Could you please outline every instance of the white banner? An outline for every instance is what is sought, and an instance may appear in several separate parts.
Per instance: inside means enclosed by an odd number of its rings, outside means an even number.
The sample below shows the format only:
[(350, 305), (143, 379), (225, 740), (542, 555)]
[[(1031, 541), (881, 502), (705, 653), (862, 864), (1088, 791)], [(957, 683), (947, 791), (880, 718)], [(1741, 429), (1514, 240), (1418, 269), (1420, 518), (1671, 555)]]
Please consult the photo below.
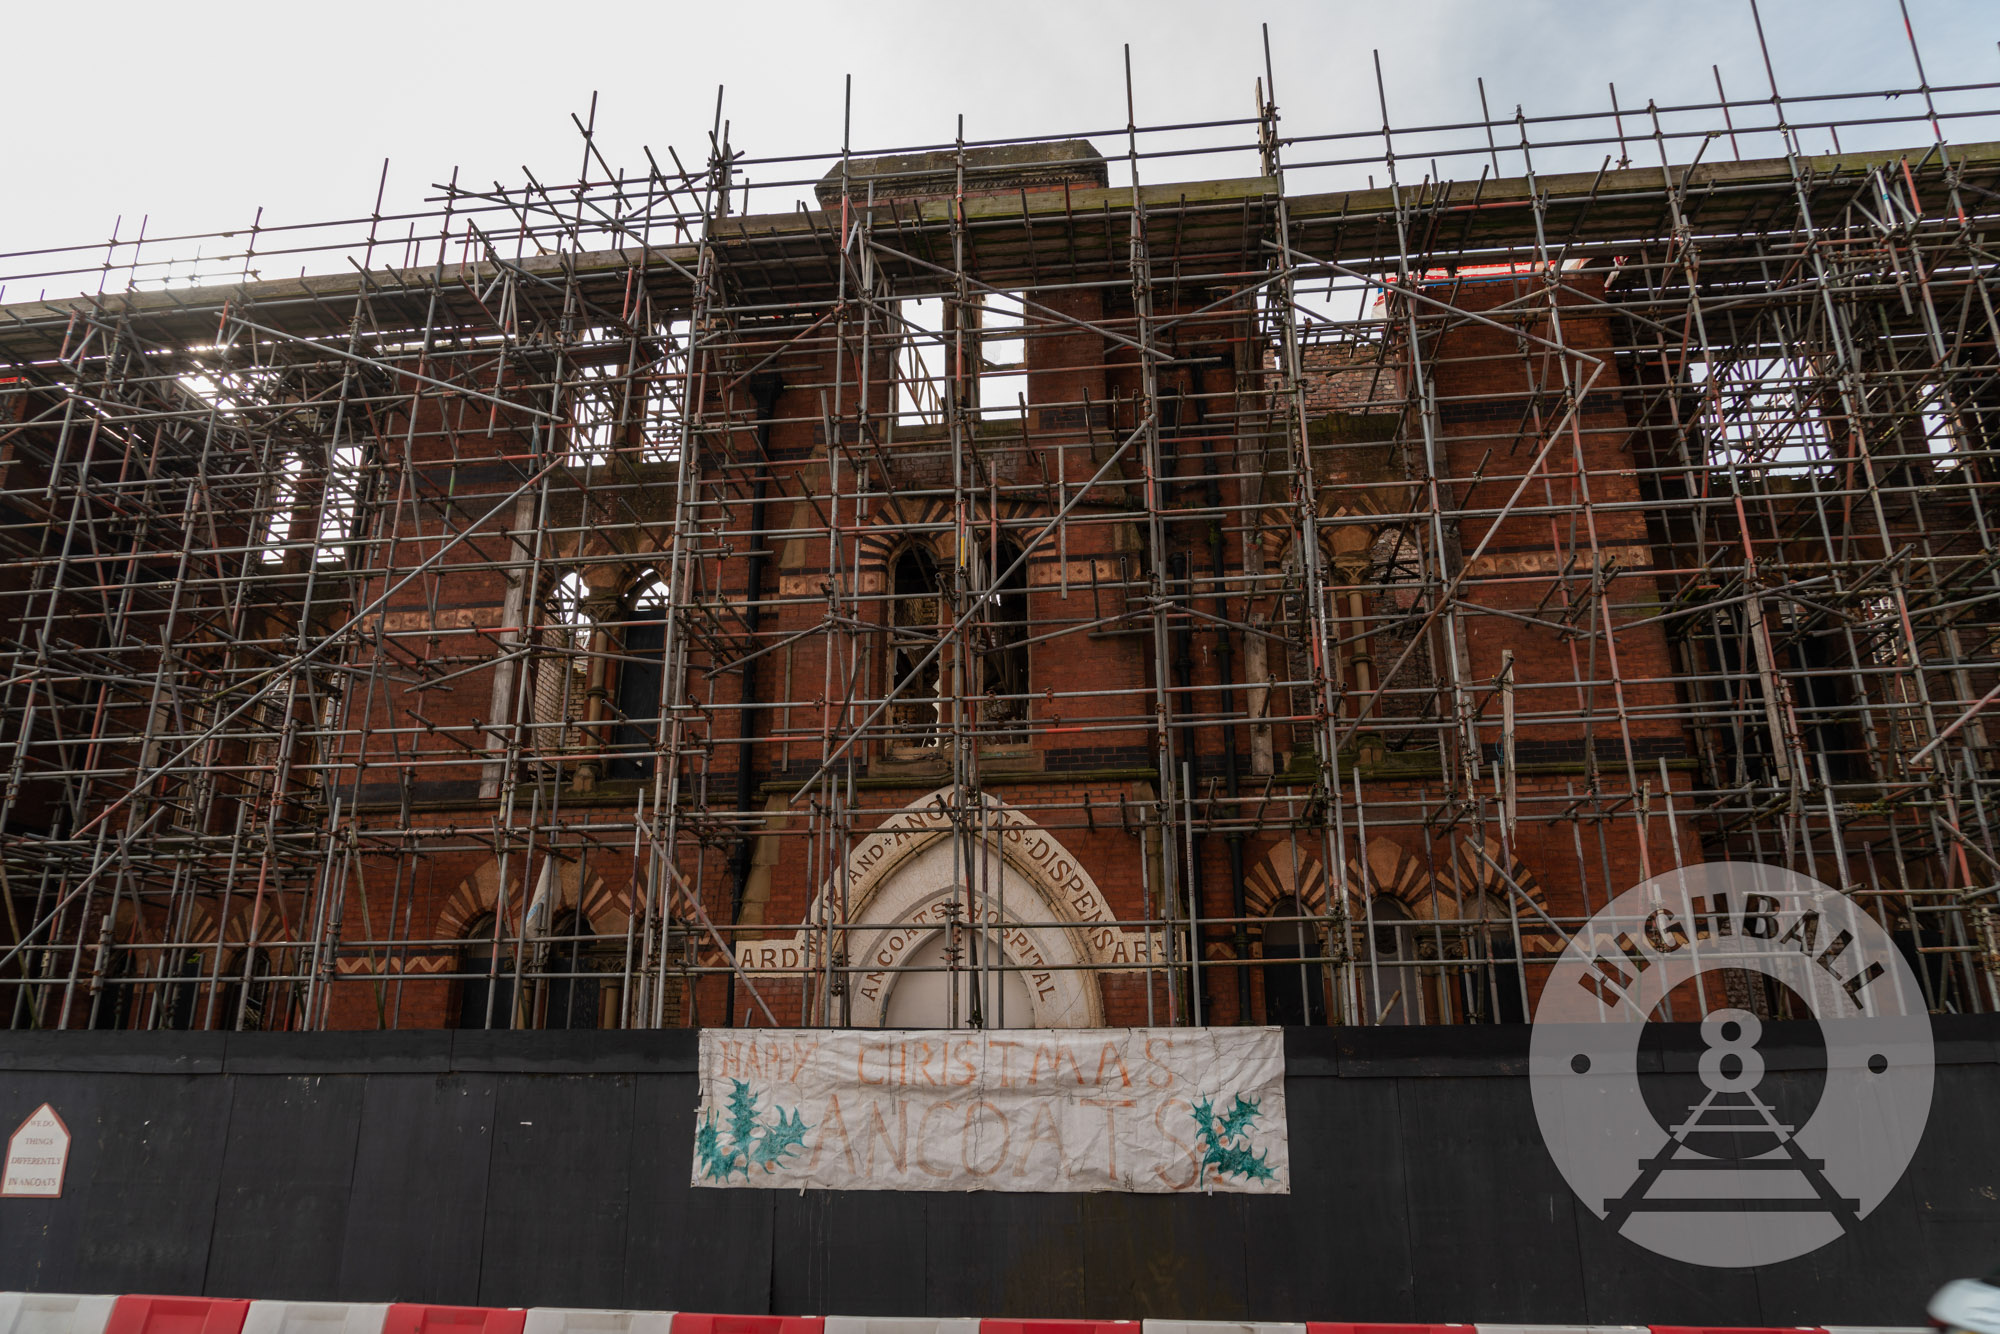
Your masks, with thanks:
[(996, 1031), (701, 1030), (701, 1090), (691, 1174), (695, 1186), (736, 1188), (1052, 1192), (1289, 1192), (1282, 1034), (1276, 1027)]

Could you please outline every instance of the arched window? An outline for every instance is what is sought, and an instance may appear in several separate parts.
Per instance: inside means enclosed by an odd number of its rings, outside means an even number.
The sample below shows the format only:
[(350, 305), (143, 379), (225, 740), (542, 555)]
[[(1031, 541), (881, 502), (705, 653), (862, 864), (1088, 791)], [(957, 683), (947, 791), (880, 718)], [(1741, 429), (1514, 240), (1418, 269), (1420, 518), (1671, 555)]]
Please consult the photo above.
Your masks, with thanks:
[(894, 745), (938, 745), (944, 720), (941, 692), (942, 654), (923, 660), (937, 643), (943, 626), (944, 603), (940, 573), (930, 551), (914, 544), (901, 552), (894, 565), (894, 583), (891, 609), (890, 688), (902, 687), (891, 712)]
[[(1288, 547), (1273, 608), (1271, 628), (1278, 641), (1265, 644), (1266, 677), (1271, 683), (1268, 709), (1282, 718), (1309, 719), (1319, 710), (1317, 674), (1311, 648), (1316, 638), (1311, 604), (1306, 594), (1306, 576), (1297, 542)], [(1287, 767), (1293, 752), (1309, 751), (1314, 743), (1309, 725), (1296, 721), (1279, 725), (1272, 739), (1279, 752), (1277, 767)]]
[(545, 755), (555, 755), (575, 744), (574, 725), (584, 717), (589, 683), (589, 657), (593, 636), (583, 614), (583, 603), (590, 593), (579, 574), (571, 570), (555, 582), (544, 598), (533, 639), (540, 651), (535, 656), (533, 750)]
[(617, 722), (612, 731), (612, 748), (623, 753), (612, 758), (606, 773), (613, 779), (643, 779), (652, 777), (660, 713), (660, 699), (664, 673), (664, 649), (669, 600), (665, 581), (655, 580), (640, 590), (623, 624), (619, 643), (614, 704)]
[(600, 984), (594, 967), (596, 954), (588, 937), (591, 933), (589, 925), (574, 909), (559, 915), (551, 932), (543, 969), (547, 976), (542, 1026), (549, 1029), (594, 1029), (598, 1027)]
[(214, 988), (193, 986), (199, 1000), (192, 1016), (192, 1027), (226, 1031), (237, 1030), (240, 1015), (242, 1031), (276, 1030), (288, 1026), (291, 983), (271, 980), (274, 969), (274, 947), (267, 944), (256, 949), (251, 965), (254, 972), (246, 989), (244, 981), (245, 956), (242, 948), (230, 950), (220, 963)]
[(998, 580), (998, 594), (986, 603), (982, 620), (982, 695), (980, 721), (999, 734), (991, 739), (1004, 741), (1027, 740), (1024, 725), (1028, 712), (1029, 674), (1029, 650), (1023, 642), (1028, 636), (1028, 594), (1025, 562), (1019, 562), (1020, 551), (1011, 541), (998, 543), (997, 568), (987, 573), (989, 578)]
[(278, 1031), (294, 1027), (297, 1017), (294, 1013), (299, 997), (297, 984), (286, 975), (297, 971), (297, 961), (291, 951), (282, 951), (274, 943), (256, 947), (251, 964), (252, 972), (247, 989), (240, 983), (242, 975), (242, 954), (237, 955), (233, 972), (240, 982), (232, 989), (228, 1010), (219, 1011), (218, 1027), (236, 1027), (236, 1006), (242, 1009), (242, 1028), (246, 1031)]
[[(1326, 965), (1306, 960), (1324, 954), (1320, 931), (1310, 922), (1295, 920), (1272, 920), (1263, 927), (1262, 939), (1265, 1022), (1274, 1026), (1322, 1025), (1326, 1023)], [(1289, 914), (1295, 910), (1287, 903), (1282, 910)]]
[(1364, 673), (1370, 689), (1381, 686), (1383, 673), (1400, 660), (1403, 664), (1374, 707), (1371, 729), (1379, 729), (1384, 746), (1391, 752), (1437, 751), (1442, 730), (1429, 632), (1418, 633), (1424, 618), (1416, 613), (1425, 583), (1421, 552), (1409, 529), (1397, 525), (1375, 533), (1368, 550), (1364, 589), (1346, 593), (1347, 620), (1341, 627), (1342, 636), (1358, 636), (1352, 648), (1357, 684)]
[(92, 1002), (88, 1014), (88, 1027), (95, 1029), (121, 1029), (125, 1027), (133, 989), (124, 980), (129, 970), (129, 952), (118, 947), (115, 942), (104, 947), (108, 952), (101, 967), (98, 994)]
[(1469, 895), (1456, 911), (1469, 924), (1462, 927), (1466, 967), (1455, 968), (1458, 1008), (1465, 1023), (1520, 1023), (1526, 1020), (1522, 969), (1515, 946), (1512, 922), (1504, 906), (1485, 894)]
[(200, 951), (189, 950), (164, 961), (157, 1013), (157, 1027), (170, 1030), (187, 1030), (204, 1026), (202, 1010), (197, 1005), (203, 992), (204, 956)]
[(1370, 901), (1369, 947), (1361, 971), (1360, 980), (1365, 1022), (1384, 1025), (1417, 1025), (1433, 1019), (1423, 991), (1423, 975), (1418, 965), (1421, 926), (1415, 923), (1401, 902), (1385, 894), (1376, 894)]
[(504, 1029), (513, 1027), (514, 991), (514, 970), (512, 953), (508, 942), (501, 942), (496, 966), (493, 948), (495, 917), (489, 912), (480, 915), (467, 928), (456, 969), (462, 976), (456, 1027), (475, 1029), (491, 1028)]

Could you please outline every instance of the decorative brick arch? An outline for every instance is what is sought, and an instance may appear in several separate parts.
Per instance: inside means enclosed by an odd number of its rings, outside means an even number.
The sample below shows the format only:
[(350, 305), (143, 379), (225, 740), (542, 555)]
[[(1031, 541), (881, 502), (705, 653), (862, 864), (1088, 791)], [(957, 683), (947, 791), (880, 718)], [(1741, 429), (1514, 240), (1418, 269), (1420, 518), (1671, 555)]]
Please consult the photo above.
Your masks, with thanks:
[(580, 912), (583, 921), (597, 934), (616, 934), (626, 931), (633, 916), (631, 884), (616, 889), (600, 876), (593, 875), (582, 897)]
[(1452, 879), (1459, 917), (1481, 916), (1476, 909), (1482, 902), (1490, 905), (1484, 916), (1502, 923), (1518, 919), (1521, 946), (1525, 954), (1559, 954), (1565, 943), (1533, 910), (1510, 911), (1514, 887), (1545, 914), (1549, 911), (1546, 893), (1535, 872), (1518, 858), (1506, 859), (1500, 841), (1489, 836), (1476, 848), (1470, 837), (1454, 841)]
[(1438, 915), (1438, 898), (1451, 899), (1448, 885), (1436, 882), (1431, 866), (1421, 854), (1392, 839), (1380, 836), (1369, 843), (1365, 858), (1350, 856), (1347, 867), (1350, 899), (1358, 916), (1365, 911), (1364, 899), (1372, 895), (1381, 895), (1394, 899), (1403, 905), (1413, 919), (1427, 919)]
[(621, 568), (621, 575), (616, 584), (610, 585), (608, 591), (613, 590), (621, 618), (630, 615), (635, 609), (638, 597), (656, 585), (665, 588), (670, 584), (670, 570), (665, 563), (641, 561)]
[(217, 942), (219, 934), (219, 921), (214, 907), (207, 902), (197, 901), (190, 905), (188, 928), (183, 934), (188, 941), (196, 945), (212, 945)]
[(1294, 875), (1292, 854), (1288, 844), (1274, 847), (1245, 874), (1246, 908), (1250, 916), (1259, 918), (1292, 914), (1295, 905), (1308, 915), (1322, 915), (1326, 912), (1327, 896), (1323, 861), (1318, 857), (1302, 853), (1297, 857), (1296, 899), (1294, 893)]
[[(625, 931), (631, 915), (630, 887), (614, 890), (594, 873), (579, 897), (577, 863), (558, 860), (562, 869), (557, 909), (576, 908), (581, 898), (580, 914), (586, 926), (597, 933), (610, 934)], [(494, 908), (497, 897), (498, 861), (490, 858), (471, 876), (465, 878), (451, 891), (438, 915), (433, 934), (437, 937), (462, 942), (470, 925)], [(377, 961), (353, 957), (340, 958), (337, 965), (343, 973), (398, 971), (406, 973), (447, 973), (455, 970), (457, 949), (446, 947), (435, 953), (402, 959), (388, 955)], [(517, 932), (524, 906), (519, 893), (510, 893), (506, 924), (509, 934)]]
[[(229, 949), (238, 949), (248, 942), (250, 923), (254, 907), (254, 894), (232, 896), (225, 930), (213, 907), (198, 902), (194, 908), (196, 925), (186, 936), (195, 945), (213, 945), (219, 942)], [(258, 924), (258, 944), (291, 943), (294, 938), (288, 922), (267, 894), (264, 910)]]
[[(1393, 898), (1404, 906), (1414, 921), (1456, 916), (1459, 903), (1483, 894), (1504, 902), (1511, 891), (1493, 863), (1506, 867), (1508, 876), (1532, 901), (1547, 907), (1538, 877), (1518, 859), (1506, 860), (1497, 839), (1484, 840), (1482, 858), (1467, 839), (1454, 842), (1452, 858), (1433, 867), (1422, 855), (1387, 837), (1378, 837), (1369, 843), (1365, 859), (1351, 855), (1347, 863), (1349, 915), (1358, 916), (1365, 912), (1364, 895), (1371, 892)], [(1293, 915), (1294, 891), (1290, 846), (1276, 845), (1246, 875), (1246, 908), (1252, 917)], [(1307, 915), (1318, 916), (1328, 912), (1328, 892), (1321, 858), (1301, 852), (1298, 858), (1297, 900)]]
[[(1389, 528), (1390, 516), (1400, 512), (1391, 501), (1375, 491), (1339, 490), (1337, 501), (1332, 487), (1322, 491), (1322, 509), (1315, 530), (1324, 567), (1368, 560), (1377, 539)], [(1258, 547), (1266, 574), (1283, 569), (1291, 555), (1297, 534), (1297, 515), (1293, 507), (1272, 505), (1258, 511)], [(1329, 523), (1325, 521), (1360, 519), (1377, 520), (1369, 523)]]
[[(472, 875), (461, 880), (448, 896), (436, 920), (433, 936), (446, 939), (462, 939), (470, 925), (480, 916), (494, 909), (497, 899), (498, 861), (490, 858)], [(518, 903), (508, 915), (508, 926), (511, 931), (518, 918)]]
[[(1361, 913), (1368, 886), (1401, 902), (1415, 915), (1430, 916), (1430, 871), (1423, 859), (1390, 838), (1378, 837), (1368, 845), (1365, 867), (1360, 856), (1350, 856), (1347, 865), (1347, 896), (1349, 913)], [(1246, 876), (1246, 907), (1256, 917), (1291, 915), (1295, 901), (1291, 852), (1288, 845), (1277, 845)], [(1323, 861), (1317, 854), (1299, 853), (1297, 871), (1297, 902), (1308, 915), (1324, 915), (1328, 910), (1329, 895)]]
[(870, 524), (856, 535), (858, 570), (864, 579), (871, 574), (887, 578), (894, 555), (907, 545), (920, 544), (930, 547), (941, 566), (949, 566), (949, 552), (941, 548), (936, 536), (919, 530), (913, 534), (908, 530), (949, 522), (952, 517), (951, 507), (937, 498), (910, 502), (892, 493), (880, 498), (885, 502), (871, 517)]
[[(557, 912), (578, 907), (585, 924), (598, 933), (622, 931), (631, 917), (630, 888), (614, 890), (601, 877), (592, 872), (589, 884), (579, 893), (580, 867), (576, 861), (559, 858)], [(471, 923), (496, 908), (499, 871), (497, 859), (488, 859), (473, 875), (462, 879), (449, 895), (436, 920), (436, 937), (462, 940)], [(533, 893), (533, 884), (510, 893), (506, 917), (507, 932), (518, 932), (524, 905)], [(541, 873), (539, 861), (534, 869), (537, 879)]]
[[(929, 547), (942, 570), (953, 564), (948, 531), (926, 532), (921, 529), (949, 524), (953, 518), (953, 507), (941, 499), (908, 500), (892, 494), (882, 497), (886, 503), (871, 516), (869, 526), (856, 536), (858, 571), (864, 580), (873, 575), (886, 580), (896, 553), (914, 543)], [(1003, 500), (999, 507), (1000, 518), (1008, 520), (1049, 516), (1046, 507), (1015, 500)], [(1010, 536), (1017, 546), (1026, 546), (1023, 538)], [(912, 536), (910, 529), (920, 529)]]
[(1454, 840), (1451, 878), (1457, 897), (1464, 899), (1480, 893), (1505, 901), (1510, 895), (1509, 880), (1532, 901), (1547, 910), (1546, 895), (1534, 871), (1516, 858), (1507, 858), (1498, 839), (1489, 836), (1476, 848), (1471, 838)]

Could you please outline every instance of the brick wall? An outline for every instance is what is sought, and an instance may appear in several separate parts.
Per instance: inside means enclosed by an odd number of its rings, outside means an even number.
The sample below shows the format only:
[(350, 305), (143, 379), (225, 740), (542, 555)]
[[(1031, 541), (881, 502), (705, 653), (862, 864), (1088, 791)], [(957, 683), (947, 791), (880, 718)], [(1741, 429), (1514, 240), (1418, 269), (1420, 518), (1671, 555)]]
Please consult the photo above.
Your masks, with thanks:
[[(1588, 668), (1576, 637), (1499, 617), (1469, 618), (1461, 649), (1476, 690), (1497, 678), (1503, 649), (1513, 651), (1520, 713), (1519, 751), (1524, 802), (1573, 791), (1589, 758), (1608, 786), (1624, 786), (1628, 768), (1657, 787), (1660, 761), (1683, 756), (1679, 729), (1646, 715), (1672, 699), (1665, 642), (1657, 627), (1626, 628), (1654, 597), (1614, 371), (1607, 366), (1572, 430), (1546, 454), (1536, 485), (1566, 504), (1588, 493), (1599, 509), (1595, 534), (1533, 517), (1469, 517), (1457, 527), (1461, 556), (1486, 546), (1467, 577), (1475, 601), (1526, 615), (1570, 594), (1556, 579), (1565, 562), (1614, 559), (1621, 572), (1612, 624), (1624, 695), (1593, 700), (1587, 727), (1568, 683)], [(1137, 830), (1136, 805), (1152, 799), (1158, 741), (1148, 723), (1154, 676), (1148, 618), (1040, 644), (1031, 658), (1033, 746), (982, 756), (995, 796), (1023, 810), (1084, 868), (1122, 921), (1160, 912), (1157, 852)], [(883, 521), (948, 522), (950, 511), (886, 487), (866, 505), (832, 510), (819, 401), (831, 367), (808, 353), (790, 352), (776, 363), (785, 377), (769, 448), (777, 463), (766, 523), (793, 530), (764, 567), (760, 632), (775, 639), (811, 630), (825, 614), (830, 558), (848, 587), (858, 550), (862, 593), (884, 590), (905, 535)], [(1557, 383), (1498, 330), (1461, 325), (1433, 345), (1444, 468), (1462, 482), (1451, 503), (1489, 512), (1505, 504), (1563, 410)], [(982, 457), (1013, 481), (1057, 481), (1042, 499), (1023, 485), (1011, 515), (1045, 514), (1132, 430), (1138, 368), (1126, 351), (1074, 329), (1026, 341), (1035, 448), (981, 436)], [(372, 891), (347, 912), (377, 935), (444, 936), (503, 893), (515, 912), (532, 891), (530, 850), (516, 841), (502, 888), (492, 831), (497, 800), (475, 795), (484, 767), (470, 754), (462, 764), (426, 771), (422, 819), (448, 847), (385, 895), (394, 859), (367, 862)], [(1038, 552), (1027, 598), (1031, 623), (1116, 615), (1129, 605), (1117, 577), (1142, 573), (1138, 527), (1120, 513), (1142, 500), (1137, 458), (1113, 469), (1100, 504), (1077, 507), (1061, 565)], [(756, 690), (768, 704), (792, 681), (788, 708), (760, 712), (750, 774), (757, 803), (789, 795), (856, 719), (819, 692), (835, 642), (808, 633), (760, 667)], [(1227, 417), (1191, 395), (1228, 395), (1234, 382), (1230, 325), (1183, 328), (1179, 350), (1193, 367), (1163, 378), (1162, 392), (1187, 404), (1165, 433), (1161, 504), (1240, 503), (1246, 494), (1235, 476), (1208, 481), (1199, 460), (1233, 440)], [(1580, 861), (1567, 828), (1524, 823), (1511, 855), (1554, 910), (1571, 913), (1636, 880), (1641, 854), (1628, 820)], [(409, 651), (442, 666), (492, 636), (507, 587), (498, 574), (452, 575), (443, 601), (413, 585), (390, 603)], [(744, 913), (744, 939), (791, 937), (826, 877), (799, 817), (769, 825)], [(458, 955), (433, 946), (420, 964), (369, 962), (372, 984), (337, 987), (336, 1026), (452, 1023), (459, 984), (423, 976)], [(1305, 348), (1307, 411), (1315, 418), (1358, 419), (1389, 405), (1393, 383), (1377, 346), (1324, 345)], [(948, 781), (943, 759), (871, 744), (861, 750), (856, 839)], [(710, 747), (709, 793), (722, 807), (734, 803), (742, 676), (708, 672), (696, 651), (694, 745)], [(1234, 963), (1257, 958), (1259, 933), (1217, 924), (1205, 933), (1202, 1013), (1213, 1023), (1264, 1018), (1263, 977), (1252, 968), (1246, 1016)], [(491, 671), (461, 676), (449, 693), (390, 688), (380, 704), (425, 755), (453, 745), (409, 721), (409, 709), (464, 736), (489, 707)], [(1169, 683), (1176, 712), (1199, 719), (1223, 708), (1221, 638), (1199, 623), (1170, 634)], [(725, 834), (686, 848), (677, 869), (719, 924), (738, 912), (736, 840)], [(1236, 889), (1228, 839), (1207, 831), (1194, 840), (1204, 914), (1232, 915)], [(741, 1022), (754, 1006), (744, 989), (713, 976), (676, 995), (681, 1018)], [(503, 465), (460, 460), (439, 478), (469, 515), (517, 485)], [(1435, 800), (1438, 786), (1391, 769), (1363, 775), (1366, 798), (1407, 818)], [(1148, 1020), (1147, 975), (1128, 970), (1096, 979), (1107, 1023)], [(1224, 779), (1223, 727), (1195, 726), (1184, 754), (1204, 802)], [(566, 784), (557, 799), (578, 820), (629, 815), (638, 790), (608, 782), (583, 793)], [(1353, 476), (1339, 485), (1374, 483), (1402, 464), (1343, 425)], [(1215, 560), (1205, 526), (1169, 523), (1167, 553), (1206, 576)], [(628, 845), (594, 849), (587, 878), (628, 894), (636, 872)], [(748, 557), (733, 552), (708, 559), (701, 576), (725, 600), (748, 595)], [(1450, 845), (1428, 845), (1406, 825), (1376, 832), (1449, 882)], [(1587, 351), (1610, 345), (1604, 320), (1580, 308), (1564, 311), (1566, 342)], [(1119, 321), (1116, 298), (1073, 292), (1047, 299), (1078, 319)], [(797, 980), (758, 985), (780, 1023), (807, 1018)], [(1515, 283), (1460, 286), (1449, 299), (1484, 310), (1521, 298)], [(381, 755), (364, 774), (361, 796), (379, 815), (396, 775)], [(427, 477), (468, 443), (440, 426), (424, 435)], [(1278, 843), (1252, 836), (1241, 850), (1251, 872), (1277, 855)], [(1234, 728), (1239, 783), (1252, 788), (1248, 726)], [(886, 671), (879, 649), (866, 657), (863, 693), (880, 695)], [(1243, 570), (1241, 531), (1227, 533), (1221, 552), (1225, 575)], [(1483, 766), (1498, 746), (1497, 709), (1480, 726)], [(1656, 870), (1672, 858), (1662, 821), (1646, 854)], [(1174, 1002), (1156, 977), (1150, 1018), (1165, 1023)], [(712, 968), (727, 960), (704, 940), (693, 957)], [(482, 527), (480, 542), (504, 542), (505, 519)], [(1242, 643), (1232, 638), (1232, 681), (1244, 680)], [(841, 525), (841, 546), (830, 549), (824, 519)], [(881, 619), (885, 603), (862, 602), (859, 615)], [(406, 535), (417, 550), (435, 527)], [(932, 545), (949, 568), (949, 541)]]

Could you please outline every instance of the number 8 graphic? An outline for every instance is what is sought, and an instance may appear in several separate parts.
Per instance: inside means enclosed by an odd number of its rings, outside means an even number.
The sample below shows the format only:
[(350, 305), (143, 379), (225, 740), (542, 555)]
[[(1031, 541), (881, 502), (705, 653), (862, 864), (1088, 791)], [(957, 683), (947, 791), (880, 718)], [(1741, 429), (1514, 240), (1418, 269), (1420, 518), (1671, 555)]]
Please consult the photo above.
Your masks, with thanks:
[[(1716, 1093), (1749, 1093), (1759, 1085), (1765, 1072), (1764, 1060), (1755, 1045), (1761, 1036), (1761, 1022), (1754, 1014), (1740, 1009), (1726, 1008), (1711, 1012), (1702, 1020), (1701, 1031), (1706, 1047), (1699, 1059), (1698, 1070), (1704, 1086)], [(1725, 1067), (1729, 1058), (1734, 1058), (1736, 1069), (1732, 1072)]]

